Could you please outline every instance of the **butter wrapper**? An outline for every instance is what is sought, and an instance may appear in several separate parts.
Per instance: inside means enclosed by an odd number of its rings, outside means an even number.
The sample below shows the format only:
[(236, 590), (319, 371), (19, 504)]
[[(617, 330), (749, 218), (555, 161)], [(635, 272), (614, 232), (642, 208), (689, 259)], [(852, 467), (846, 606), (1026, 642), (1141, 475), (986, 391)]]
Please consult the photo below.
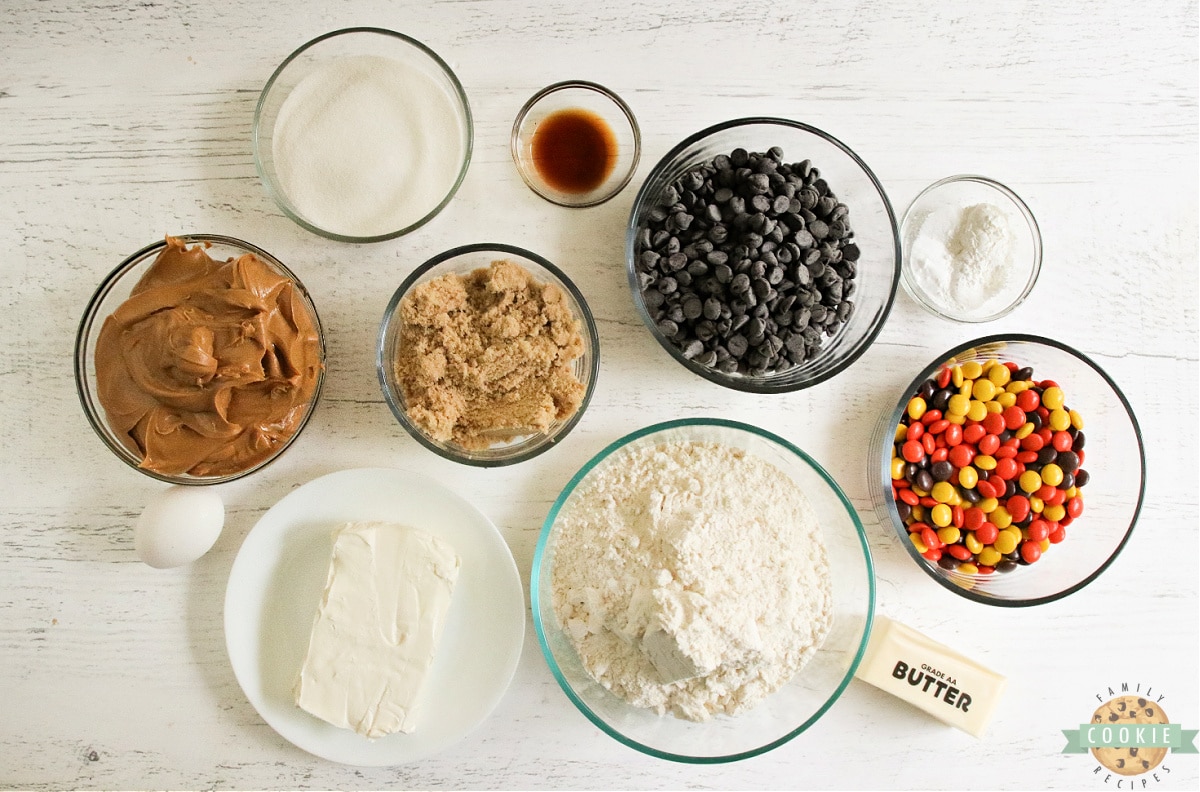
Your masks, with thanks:
[(977, 737), (982, 736), (1006, 688), (1006, 678), (901, 623), (877, 615), (865, 655), (855, 675), (859, 678), (951, 725)]

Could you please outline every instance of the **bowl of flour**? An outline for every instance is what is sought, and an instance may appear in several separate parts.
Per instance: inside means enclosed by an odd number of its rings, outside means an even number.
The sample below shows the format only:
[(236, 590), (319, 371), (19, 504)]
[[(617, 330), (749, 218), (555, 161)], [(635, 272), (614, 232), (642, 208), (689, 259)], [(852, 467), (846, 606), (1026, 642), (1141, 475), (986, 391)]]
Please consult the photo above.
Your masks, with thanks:
[(546, 661), (569, 700), (603, 732), (644, 753), (681, 762), (723, 762), (751, 757), (781, 745), (815, 724), (843, 692), (863, 653), (874, 608), (874, 571), (861, 521), (837, 484), (813, 459), (788, 441), (755, 426), (719, 419), (686, 419), (649, 426), (620, 439), (594, 457), (569, 482), (550, 510), (537, 544), (531, 578), (533, 621)]
[(311, 232), (340, 241), (371, 242), (396, 238), (424, 225), (448, 204), (465, 177), (473, 147), (473, 119), (464, 89), (449, 65), (427, 46), (403, 34), (379, 28), (350, 28), (327, 33), (301, 46), (284, 60), (266, 83), (256, 109), (253, 132), (254, 161), (268, 193), (288, 217)]
[(954, 321), (975, 323), (991, 321), (1005, 316), (1022, 303), (1034, 287), (1041, 268), (1042, 244), (1038, 223), (1024, 201), (1007, 186), (983, 176), (961, 175), (945, 178), (924, 189), (906, 210), (901, 226), (903, 261), (901, 282), (910, 296), (922, 307), (940, 317)]

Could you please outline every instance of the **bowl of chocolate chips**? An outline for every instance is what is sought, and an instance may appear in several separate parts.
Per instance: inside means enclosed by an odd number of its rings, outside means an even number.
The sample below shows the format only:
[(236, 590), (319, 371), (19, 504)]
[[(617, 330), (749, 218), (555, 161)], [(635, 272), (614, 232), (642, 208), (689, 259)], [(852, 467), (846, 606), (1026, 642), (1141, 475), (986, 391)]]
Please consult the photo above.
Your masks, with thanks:
[(670, 150), (652, 170), (635, 198), (626, 233), (627, 274), (637, 311), (658, 342), (673, 358), (698, 375), (723, 386), (755, 393), (781, 393), (803, 389), (827, 380), (852, 364), (876, 338), (893, 304), (902, 266), (896, 215), (881, 185), (866, 163), (839, 139), (804, 123), (780, 118), (756, 117), (729, 120), (691, 135)]

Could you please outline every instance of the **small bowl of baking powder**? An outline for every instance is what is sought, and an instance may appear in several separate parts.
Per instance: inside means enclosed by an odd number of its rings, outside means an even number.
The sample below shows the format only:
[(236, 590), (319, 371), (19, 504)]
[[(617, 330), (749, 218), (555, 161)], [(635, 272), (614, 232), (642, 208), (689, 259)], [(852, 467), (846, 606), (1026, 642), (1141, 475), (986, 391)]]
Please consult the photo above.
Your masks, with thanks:
[(267, 191), (287, 216), (309, 231), (338, 241), (371, 242), (395, 238), (423, 226), (447, 205), (465, 178), (473, 147), (473, 118), (463, 87), (447, 63), (426, 45), (401, 33), (377, 28), (350, 28), (327, 33), (301, 46), (281, 63), (264, 87), (256, 109), (253, 133), (254, 160)]
[(1041, 268), (1042, 245), (1039, 227), (1030, 209), (1013, 190), (994, 180), (978, 175), (956, 175), (941, 180), (924, 189), (907, 209), (900, 228), (903, 253), (902, 284), (909, 295), (920, 305), (937, 316), (954, 321), (976, 323), (991, 321), (1005, 316), (1022, 303), (1034, 287)]

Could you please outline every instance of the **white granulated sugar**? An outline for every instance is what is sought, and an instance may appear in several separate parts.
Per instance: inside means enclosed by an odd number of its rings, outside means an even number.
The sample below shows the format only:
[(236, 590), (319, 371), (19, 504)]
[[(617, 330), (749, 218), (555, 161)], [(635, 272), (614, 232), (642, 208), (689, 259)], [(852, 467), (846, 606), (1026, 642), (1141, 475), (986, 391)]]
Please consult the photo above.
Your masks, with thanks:
[(939, 206), (920, 217), (909, 251), (910, 266), (920, 288), (937, 303), (957, 312), (984, 315), (1000, 310), (1013, 301), (1025, 284), (1022, 278), (1014, 277), (1015, 234), (1008, 216), (996, 205), (980, 203), (961, 208), (954, 205)]
[(419, 65), (381, 56), (355, 56), (336, 59), (301, 80), (286, 98), (279, 111), (272, 142), (274, 165), (282, 192), (305, 220), (324, 230), (348, 236), (378, 236), (401, 230), (425, 217), (445, 198), (457, 179), (464, 154), (464, 131), (457, 98)]
[(554, 610), (590, 675), (631, 704), (695, 721), (745, 710), (788, 682), (818, 650), (832, 626), (832, 590), (824, 542), (810, 504), (798, 486), (778, 468), (748, 452), (715, 443), (676, 442), (628, 451), (591, 472), (560, 511), (552, 585)]

